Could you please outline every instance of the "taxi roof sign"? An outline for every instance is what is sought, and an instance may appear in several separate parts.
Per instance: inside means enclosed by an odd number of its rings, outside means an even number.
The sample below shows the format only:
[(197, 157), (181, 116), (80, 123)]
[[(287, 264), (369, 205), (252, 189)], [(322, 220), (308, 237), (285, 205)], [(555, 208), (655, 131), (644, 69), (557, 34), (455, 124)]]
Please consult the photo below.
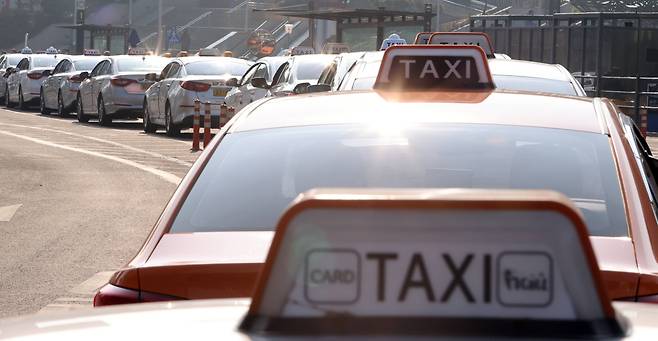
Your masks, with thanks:
[(147, 49), (138, 47), (132, 47), (134, 48), (129, 48), (128, 53), (128, 55), (148, 55), (149, 53)]
[(309, 55), (314, 54), (316, 53), (313, 47), (305, 46), (296, 46), (291, 50), (291, 54), (289, 54), (293, 56), (302, 55)]
[(100, 54), (99, 50), (95, 49), (84, 49), (83, 54), (85, 56), (100, 56)]
[(431, 36), (436, 32), (420, 32), (416, 35), (414, 43), (416, 45), (426, 45), (429, 43)]
[(368, 190), (337, 189), (333, 190), (314, 190), (299, 196), (280, 220), (248, 314), (239, 329), (247, 333), (332, 334), (339, 330), (341, 334), (431, 334), (445, 336), (512, 336), (572, 337), (619, 337), (625, 334), (624, 320), (616, 314), (606, 294), (583, 218), (576, 207), (563, 195), (553, 191), (450, 189)]
[(483, 90), (496, 88), (489, 69), (487, 59), (482, 49), (476, 46), (407, 45), (405, 46), (393, 46), (385, 51), (375, 84), (374, 89), (381, 90), (408, 91), (465, 90)]
[(391, 34), (389, 37), (383, 40), (381, 45), (380, 50), (381, 51), (385, 50), (392, 46), (403, 45), (407, 44), (406, 40), (402, 38), (397, 34)]
[(430, 37), (428, 44), (433, 45), (463, 45), (472, 46), (474, 45), (482, 48), (485, 52), (488, 58), (495, 58), (493, 46), (488, 35), (482, 32), (435, 32)]

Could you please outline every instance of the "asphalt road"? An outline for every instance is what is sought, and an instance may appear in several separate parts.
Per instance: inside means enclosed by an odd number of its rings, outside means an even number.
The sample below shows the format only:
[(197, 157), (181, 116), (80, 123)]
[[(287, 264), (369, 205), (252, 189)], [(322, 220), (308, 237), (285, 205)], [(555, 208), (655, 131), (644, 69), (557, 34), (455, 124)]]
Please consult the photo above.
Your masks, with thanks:
[[(140, 246), (178, 183), (198, 154), (189, 152), (190, 141), (163, 138), (163, 135), (147, 135), (139, 131), (140, 123), (120, 122), (109, 128), (100, 128), (93, 124), (80, 124), (72, 120), (40, 116), (34, 113), (25, 113), (0, 110), (0, 317), (4, 317), (36, 312), (64, 298), (64, 306), (76, 303), (88, 306), (94, 286), (106, 281), (106, 276), (96, 276), (100, 273), (108, 274), (128, 261)], [(87, 294), (72, 290), (91, 278), (97, 279)]]

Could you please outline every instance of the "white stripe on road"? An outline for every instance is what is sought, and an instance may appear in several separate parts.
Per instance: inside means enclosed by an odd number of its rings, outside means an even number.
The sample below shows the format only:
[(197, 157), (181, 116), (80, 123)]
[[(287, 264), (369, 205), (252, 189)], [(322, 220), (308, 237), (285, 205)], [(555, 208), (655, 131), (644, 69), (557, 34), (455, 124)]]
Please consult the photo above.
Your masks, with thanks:
[(0, 207), (0, 222), (9, 222), (13, 217), (17, 211), (22, 205), (23, 204), (19, 204), (15, 205), (12, 205), (8, 206)]
[(36, 143), (52, 147), (80, 153), (106, 159), (127, 165), (158, 176), (163, 179), (173, 184), (178, 185), (181, 180), (178, 176), (158, 169), (140, 164), (126, 159), (80, 148), (66, 146), (35, 138), (6, 131), (0, 130), (0, 134), (2, 134), (22, 139)]
[(155, 157), (159, 158), (179, 164), (187, 167), (191, 167), (192, 163), (170, 157), (157, 153), (134, 147), (116, 142), (94, 137), (55, 129), (31, 126), (14, 124), (4, 123), (0, 123), (0, 125), (10, 126), (31, 129), (53, 132), (86, 139), (116, 146)]

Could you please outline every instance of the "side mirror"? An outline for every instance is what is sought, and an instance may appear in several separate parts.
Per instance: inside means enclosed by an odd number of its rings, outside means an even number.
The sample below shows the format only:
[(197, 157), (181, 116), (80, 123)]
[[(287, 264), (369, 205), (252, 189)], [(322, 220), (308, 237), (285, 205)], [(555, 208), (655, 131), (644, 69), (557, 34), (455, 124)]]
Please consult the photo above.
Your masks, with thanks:
[(79, 76), (81, 80), (83, 80), (88, 79), (90, 75), (89, 76), (89, 72), (88, 72), (84, 71), (86, 72), (81, 72)]
[(158, 75), (155, 73), (149, 73), (145, 75), (145, 80), (153, 82), (157, 82), (158, 80)]
[(54, 74), (53, 71), (54, 70), (44, 70), (42, 73), (42, 74), (44, 77), (48, 77)]
[(317, 84), (315, 85), (310, 85), (306, 90), (307, 93), (328, 92), (331, 91), (331, 86), (330, 86), (326, 84)]
[(256, 77), (258, 78), (252, 78), (251, 83), (251, 85), (257, 88), (265, 89), (269, 89), (271, 86), (268, 84), (266, 79), (261, 77)]
[(238, 86), (238, 79), (236, 78), (231, 78), (227, 80), (225, 84), (227, 86), (234, 87)]
[(308, 88), (310, 87), (310, 83), (306, 82), (305, 83), (301, 83), (296, 85), (293, 90), (293, 93), (296, 94), (304, 94), (308, 92)]

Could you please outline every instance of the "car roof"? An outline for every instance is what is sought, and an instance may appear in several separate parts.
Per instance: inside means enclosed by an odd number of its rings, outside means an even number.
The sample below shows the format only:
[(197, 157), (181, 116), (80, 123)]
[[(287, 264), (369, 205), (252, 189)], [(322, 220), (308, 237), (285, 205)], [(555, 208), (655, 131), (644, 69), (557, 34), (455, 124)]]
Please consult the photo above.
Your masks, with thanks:
[(492, 74), (495, 75), (499, 75), (536, 78), (549, 79), (563, 81), (570, 81), (570, 79), (566, 72), (557, 64), (549, 64), (529, 61), (497, 59), (489, 59), (488, 63)]
[[(542, 127), (600, 133), (604, 132), (599, 115), (591, 98), (554, 95), (543, 95), (526, 92), (499, 90), (491, 92), (452, 93), (450, 102), (441, 101), (436, 99), (441, 93), (432, 93), (424, 92), (388, 94), (371, 90), (342, 92), (322, 93), (266, 99), (255, 106), (253, 110), (237, 120), (231, 130), (233, 132), (300, 126), (315, 126), (333, 124), (373, 124), (391, 122), (398, 124), (431, 123), (498, 124), (502, 125)], [(478, 94), (486, 97), (481, 102), (461, 103)]]
[(253, 62), (242, 59), (232, 57), (214, 56), (191, 56), (187, 57), (182, 57), (174, 59), (181, 62), (184, 64), (188, 64), (198, 62), (205, 62), (209, 61), (220, 62), (227, 62), (240, 63), (249, 65), (254, 63)]
[(299, 62), (304, 62), (304, 63), (316, 61), (325, 61), (328, 63), (332, 61), (336, 56), (337, 55), (325, 54), (312, 54), (310, 55), (304, 55), (292, 56), (291, 59), (298, 63)]
[(114, 55), (114, 56), (107, 57), (112, 60), (116, 60), (135, 59), (140, 59), (144, 58), (149, 59), (161, 59), (163, 60), (168, 59), (163, 57), (152, 55)]

